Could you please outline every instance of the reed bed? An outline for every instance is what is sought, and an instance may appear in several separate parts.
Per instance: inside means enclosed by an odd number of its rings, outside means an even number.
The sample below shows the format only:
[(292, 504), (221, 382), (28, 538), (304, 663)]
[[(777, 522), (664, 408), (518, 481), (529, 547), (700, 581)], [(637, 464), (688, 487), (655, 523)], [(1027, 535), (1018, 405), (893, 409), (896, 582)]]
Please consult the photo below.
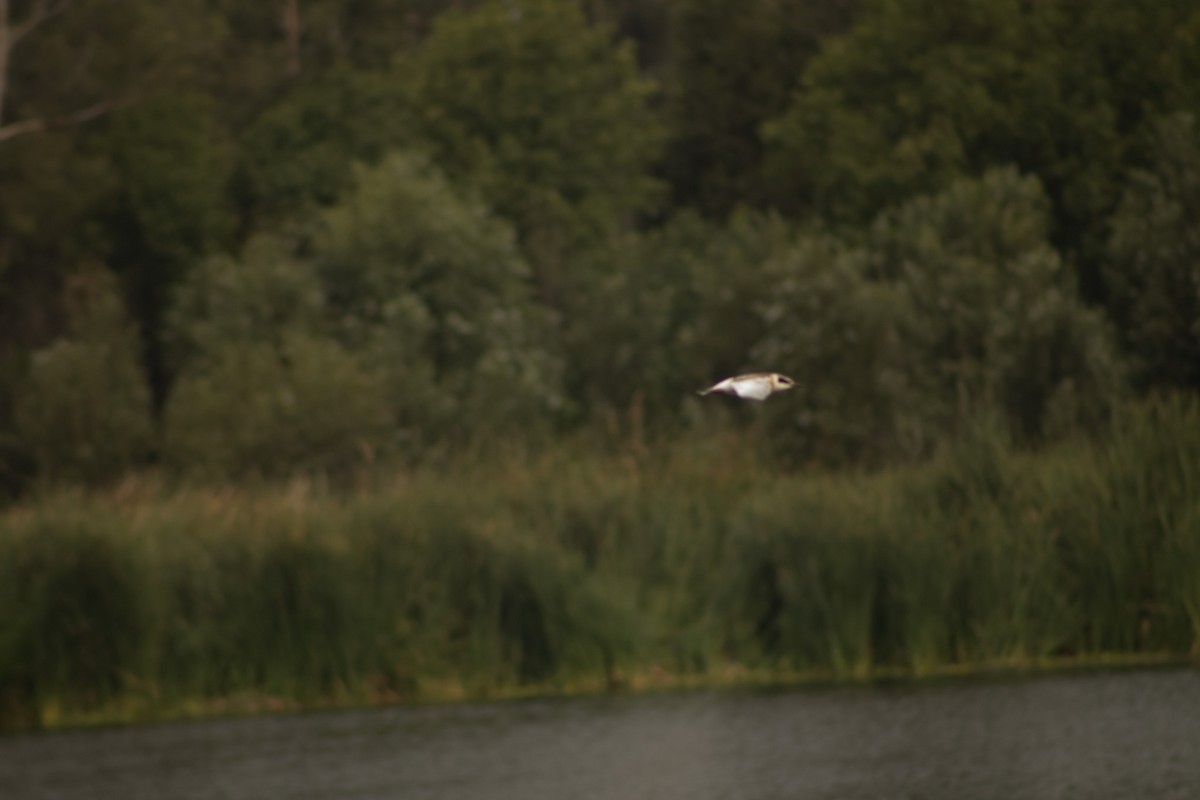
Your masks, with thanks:
[(195, 713), (399, 702), (800, 675), (849, 678), (1145, 655), (1194, 658), (1200, 634), (1200, 411), (1194, 401), (1169, 399), (1128, 410), (1104, 441), (1079, 442), (1038, 453), (1016, 453), (1001, 433), (981, 425), (927, 465), (868, 474), (780, 473), (752, 455), (738, 434), (602, 456), (566, 448), (536, 457), (508, 457), (383, 476), (351, 493), (302, 483), (226, 488), (168, 488), (146, 477), (100, 495), (69, 491), (46, 492), (5, 511), (0, 521), (0, 728), (14, 728)]

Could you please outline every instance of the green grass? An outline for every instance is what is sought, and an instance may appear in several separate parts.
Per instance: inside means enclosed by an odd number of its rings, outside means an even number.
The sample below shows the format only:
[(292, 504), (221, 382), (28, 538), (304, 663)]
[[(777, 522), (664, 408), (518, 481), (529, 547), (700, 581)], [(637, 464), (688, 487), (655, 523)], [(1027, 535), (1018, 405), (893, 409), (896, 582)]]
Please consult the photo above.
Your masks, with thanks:
[(1194, 657), (1200, 634), (1200, 412), (1194, 402), (1166, 400), (1128, 411), (1104, 442), (1080, 442), (1035, 454), (1014, 452), (1003, 436), (982, 425), (927, 465), (872, 474), (783, 474), (751, 456), (737, 434), (629, 454), (560, 451), (384, 476), (353, 492), (334, 492), (303, 483), (236, 488), (169, 488), (142, 477), (104, 495), (47, 491), (0, 516), (0, 729), (198, 713), (400, 702), (810, 675), (846, 679), (1144, 657)]

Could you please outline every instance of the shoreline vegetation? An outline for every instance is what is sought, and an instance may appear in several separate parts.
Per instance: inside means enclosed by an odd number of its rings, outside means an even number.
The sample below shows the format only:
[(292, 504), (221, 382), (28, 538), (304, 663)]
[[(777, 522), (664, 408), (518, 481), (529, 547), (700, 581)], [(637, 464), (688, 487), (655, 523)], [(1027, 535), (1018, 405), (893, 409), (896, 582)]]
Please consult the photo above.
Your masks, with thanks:
[(65, 709), (56, 702), (42, 708), (38, 722), (14, 728), (0, 728), (0, 736), (42, 731), (140, 725), (273, 715), (337, 712), (392, 708), (417, 708), (468, 703), (499, 703), (544, 698), (597, 697), (604, 695), (630, 695), (693, 691), (821, 689), (870, 685), (899, 685), (926, 686), (956, 680), (985, 681), (1041, 677), (1082, 672), (1095, 673), (1123, 670), (1200, 669), (1200, 658), (1170, 653), (1105, 653), (1080, 656), (942, 665), (920, 673), (901, 667), (877, 667), (865, 675), (837, 675), (827, 670), (802, 672), (767, 668), (751, 669), (735, 664), (704, 674), (672, 674), (655, 664), (627, 676), (616, 686), (597, 676), (534, 685), (499, 687), (477, 695), (458, 683), (429, 682), (423, 695), (402, 698), (392, 693), (375, 695), (347, 692), (302, 701), (266, 693), (242, 692), (230, 696), (186, 699), (168, 707), (161, 706), (148, 692), (129, 693), (101, 707)]
[[(779, 681), (851, 681), (1114, 662), (1200, 658), (1200, 66), (1200, 3), (881, 0), (371, 0), (274, 3), (28, 0), (1, 4), (0, 117), (0, 731), (274, 710)], [(726, 375), (777, 369), (799, 381), (783, 401), (754, 405), (694, 393)]]
[(998, 426), (980, 423), (925, 464), (871, 472), (783, 471), (749, 450), (745, 431), (597, 453), (582, 444), (372, 476), (350, 490), (301, 481), (219, 488), (176, 486), (143, 474), (102, 492), (44, 489), (0, 514), (0, 731), (222, 715), (579, 693), (735, 685), (932, 678), (964, 674), (1196, 662), (1200, 630), (1200, 407), (1194, 399), (1170, 397), (1122, 410), (1105, 435), (1030, 452), (1014, 447)]

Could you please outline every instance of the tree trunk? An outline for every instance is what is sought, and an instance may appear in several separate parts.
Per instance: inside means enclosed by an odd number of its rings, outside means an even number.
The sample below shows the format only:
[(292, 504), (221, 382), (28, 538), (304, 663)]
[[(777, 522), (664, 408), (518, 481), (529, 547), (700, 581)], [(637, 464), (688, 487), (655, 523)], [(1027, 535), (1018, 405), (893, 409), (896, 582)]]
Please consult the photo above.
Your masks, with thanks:
[(9, 6), (9, 0), (0, 0), (0, 126), (3, 126), (4, 116), (4, 105), (7, 82), (7, 75), (10, 49)]
[(281, 22), (285, 40), (286, 62), (286, 74), (292, 78), (299, 76), (301, 68), (300, 51), (301, 28), (298, 5), (298, 0), (283, 0), (282, 18)]

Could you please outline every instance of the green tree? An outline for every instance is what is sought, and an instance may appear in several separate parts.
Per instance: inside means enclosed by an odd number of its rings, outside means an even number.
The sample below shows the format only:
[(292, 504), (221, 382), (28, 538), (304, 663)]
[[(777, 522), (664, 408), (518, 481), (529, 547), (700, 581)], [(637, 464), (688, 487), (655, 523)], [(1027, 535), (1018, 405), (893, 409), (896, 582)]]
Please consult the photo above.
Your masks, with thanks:
[(671, 27), (672, 0), (581, 0), (590, 19), (599, 24), (612, 26), (620, 37), (632, 41), (636, 46), (638, 61), (645, 74), (658, 74), (664, 67)]
[(226, 101), (231, 121), (239, 127), (257, 115), (290, 87), (320, 80), (331, 69), (385, 72), (396, 55), (413, 47), (425, 36), (433, 18), (448, 8), (473, 5), (465, 0), (277, 0), (251, 4), (238, 0), (204, 0), (225, 30), (220, 58), (210, 72), (213, 90)]
[(172, 390), (164, 421), (164, 454), (166, 462), (180, 473), (216, 480), (246, 477), (287, 477), (299, 474), (315, 474), (343, 480), (354, 477), (357, 469), (371, 463), (390, 430), (391, 420), (380, 381), (355, 358), (334, 343), (292, 329), (277, 334), (276, 341), (230, 341), (218, 346), (182, 373)]
[(63, 331), (63, 316), (55, 308), (67, 277), (80, 262), (101, 261), (119, 267), (109, 252), (105, 218), (116, 179), (106, 155), (95, 145), (95, 136), (114, 113), (161, 93), (193, 85), (220, 35), (203, 10), (203, 0), (184, 0), (169, 7), (151, 0), (32, 0), (0, 3), (0, 187), (0, 349), (41, 346)]
[(661, 127), (649, 106), (651, 85), (638, 77), (631, 46), (614, 42), (608, 29), (590, 26), (575, 0), (531, 0), (522, 3), (488, 2), (469, 12), (448, 11), (436, 20), (432, 32), (416, 54), (398, 63), (399, 76), (410, 88), (418, 129), (427, 150), (452, 180), (478, 188), (492, 209), (515, 224), (519, 239), (535, 265), (545, 298), (557, 301), (567, 256), (581, 242), (596, 241), (654, 204), (659, 189), (649, 170), (661, 142)]
[(763, 203), (761, 163), (763, 152), (760, 130), (762, 124), (784, 112), (807, 64), (824, 39), (846, 29), (860, 1), (856, 0), (827, 0), (798, 3), (787, 0), (687, 0), (673, 4), (668, 62), (665, 77), (669, 134), (664, 166), (677, 203), (694, 207), (710, 216), (723, 217), (740, 203)]
[(342, 343), (385, 377), (400, 426), (423, 443), (470, 440), (490, 432), (526, 426), (532, 434), (563, 403), (558, 355), (546, 346), (547, 323), (532, 299), (528, 268), (509, 225), (493, 216), (480, 202), (462, 197), (425, 159), (395, 153), (376, 167), (356, 169), (355, 188), (325, 214), (322, 231), (312, 244), (313, 258), (324, 290), (333, 331)]
[(406, 51), (416, 45), (426, 33), (436, 17), (450, 8), (464, 8), (477, 4), (477, 0), (359, 0), (349, 3), (339, 0), (305, 0), (299, 2), (301, 58), (306, 66), (315, 63), (318, 69), (327, 65), (346, 63), (362, 69), (382, 70), (388, 67), (397, 53)]
[(167, 321), (167, 349), (180, 374), (168, 397), (164, 418), (164, 457), (180, 473), (215, 479), (248, 476), (284, 477), (298, 473), (321, 474), (343, 479), (371, 460), (389, 439), (393, 425), (382, 380), (351, 353), (329, 338), (322, 287), (311, 264), (296, 258), (291, 243), (270, 236), (251, 239), (238, 259), (219, 255), (198, 265), (176, 290)]
[(0, 270), (0, 350), (24, 349), (45, 344), (63, 331), (64, 319), (57, 306), (66, 280), (72, 266), (103, 255), (107, 249), (103, 227), (97, 224), (95, 210), (113, 189), (113, 174), (104, 158), (94, 153), (87, 153), (75, 133), (56, 131), (36, 136), (21, 137), (0, 145)]
[(901, 285), (871, 278), (872, 261), (868, 249), (843, 244), (828, 234), (810, 233), (770, 259), (763, 267), (763, 279), (773, 290), (752, 309), (761, 319), (765, 333), (752, 350), (753, 364), (786, 372), (799, 382), (786, 404), (772, 404), (762, 433), (766, 435), (766, 447), (787, 463), (878, 464), (912, 459), (927, 455), (940, 433), (926, 416), (926, 398), (913, 378), (919, 369), (907, 334), (914, 326), (914, 307)]
[(1104, 227), (1133, 143), (1151, 116), (1166, 111), (1196, 107), (1200, 59), (1200, 10), (1190, 3), (1129, 4), (1118, 0), (1053, 0), (1031, 4), (1010, 0), (949, 4), (928, 0), (878, 0), (868, 3), (849, 35), (831, 41), (811, 63), (788, 111), (766, 128), (770, 149), (766, 178), (774, 184), (774, 201), (793, 212), (812, 211), (851, 225), (864, 224), (881, 210), (914, 195), (938, 190), (959, 177), (1010, 164), (1040, 177), (1054, 211), (1051, 237), (1059, 249), (1077, 258), (1081, 286), (1090, 300), (1102, 296), (1096, 267), (1105, 236)]
[(1193, 115), (1176, 115), (1160, 119), (1152, 132), (1148, 167), (1131, 172), (1112, 222), (1109, 257), (1104, 274), (1111, 312), (1133, 361), (1137, 383), (1142, 387), (1155, 386), (1200, 389), (1200, 224), (1200, 130)]
[(1094, 427), (1106, 419), (1123, 386), (1122, 370), (1111, 345), (1111, 334), (1099, 313), (1083, 306), (1067, 268), (1049, 242), (1049, 203), (1035, 176), (1021, 176), (1011, 168), (988, 171), (980, 180), (961, 179), (937, 194), (917, 198), (881, 216), (872, 233), (876, 274), (903, 287), (913, 306), (914, 326), (905, 334), (913, 353), (911, 378), (926, 396), (928, 424), (935, 429), (951, 430), (973, 413), (994, 407), (1004, 412), (1015, 434), (1028, 440), (1081, 427)]
[(1022, 59), (1042, 43), (1031, 41), (1016, 0), (993, 0), (951, 5), (923, 0), (882, 0), (868, 4), (848, 36), (833, 40), (810, 65), (791, 106), (782, 117), (768, 126), (766, 133), (773, 150), (769, 170), (777, 176), (776, 199), (791, 210), (810, 209), (839, 221), (866, 222), (882, 209), (916, 193), (933, 191), (953, 178), (982, 165), (978, 145), (980, 139), (993, 137), (1020, 121), (1011, 117), (1010, 96), (1018, 89)]
[(757, 308), (777, 291), (763, 267), (777, 252), (790, 246), (796, 236), (792, 225), (775, 215), (749, 211), (734, 214), (727, 223), (714, 223), (693, 212), (682, 213), (658, 228), (617, 237), (582, 257), (568, 296), (574, 299), (563, 321), (564, 341), (569, 353), (566, 369), (569, 391), (587, 415), (641, 413), (648, 424), (667, 430), (682, 424), (682, 402), (715, 378), (753, 366), (751, 351), (766, 329)]
[(936, 194), (918, 197), (880, 215), (865, 242), (851, 245), (822, 234), (807, 234), (766, 262), (760, 276), (774, 291), (755, 307), (765, 333), (752, 352), (755, 363), (772, 365), (799, 379), (793, 403), (770, 405), (761, 432), (770, 446), (791, 461), (843, 464), (884, 463), (922, 459), (948, 440), (995, 413), (1019, 441), (1029, 443), (1101, 427), (1122, 395), (1123, 373), (1102, 316), (1079, 301), (1070, 274), (1048, 240), (1049, 204), (1036, 179), (1006, 168), (987, 172), (982, 179), (960, 179)]
[(236, 182), (243, 207), (244, 224), (252, 229), (293, 220), (316, 208), (333, 203), (352, 181), (352, 162), (377, 162), (386, 150), (396, 148), (405, 136), (408, 126), (399, 91), (379, 74), (335, 68), (308, 83), (302, 84), (255, 119), (240, 137)]
[(65, 363), (83, 352), (71, 338), (71, 316), (62, 299), (71, 276), (80, 264), (100, 262), (115, 266), (107, 222), (118, 177), (98, 140), (113, 115), (159, 93), (191, 85), (219, 32), (202, 12), (202, 0), (185, 0), (167, 7), (148, 0), (16, 0), (0, 3), (0, 189), (0, 359), (6, 376), (0, 383), (0, 438), (12, 441), (13, 411), (21, 381), (12, 381), (32, 349), (43, 350), (57, 340), (54, 363)]
[(25, 3), (0, 2), (0, 144), (13, 138), (81, 125), (145, 98), (196, 80), (199, 68), (214, 54), (221, 32), (204, 9), (205, 0), (179, 0), (168, 7), (150, 0), (38, 0)]
[(182, 95), (145, 102), (114, 115), (103, 141), (116, 180), (106, 227), (111, 237), (111, 257), (125, 283), (130, 305), (144, 337), (148, 369), (157, 402), (162, 403), (170, 376), (161, 351), (162, 319), (171, 291), (194, 262), (228, 242), (232, 229), (227, 190), (232, 162), (231, 147), (215, 121), (213, 104), (203, 95)]
[(326, 335), (325, 302), (321, 285), (311, 264), (294, 256), (295, 243), (280, 237), (261, 235), (248, 241), (237, 258), (225, 255), (214, 256), (198, 264), (174, 291), (165, 321), (165, 342), (169, 360), (176, 369), (185, 369), (234, 343), (259, 342), (282, 348), (284, 337), (294, 333), (319, 337)]
[(66, 334), (32, 354), (27, 380), (18, 389), (15, 404), (15, 433), (34, 456), (39, 474), (49, 481), (103, 482), (121, 476), (126, 470), (144, 463), (151, 449), (153, 432), (149, 390), (140, 363), (138, 337), (125, 312), (116, 281), (108, 271), (89, 268), (74, 275), (67, 285), (64, 303), (69, 322)]
[(1119, 199), (1125, 175), (1138, 162), (1140, 143), (1150, 136), (1157, 117), (1176, 112), (1200, 113), (1200, 8), (1193, 2), (1129, 3), (1118, 0), (1060, 0), (1035, 7), (1032, 17), (1043, 46), (1029, 57), (1021, 90), (1015, 96), (1014, 118), (1022, 122), (1017, 136), (999, 142), (991, 163), (1015, 163), (1025, 172), (1037, 174), (1052, 201), (1055, 218), (1050, 235), (1058, 248), (1076, 261), (1081, 292), (1089, 302), (1104, 302), (1107, 292), (1101, 274), (1109, 233), (1106, 225)]

